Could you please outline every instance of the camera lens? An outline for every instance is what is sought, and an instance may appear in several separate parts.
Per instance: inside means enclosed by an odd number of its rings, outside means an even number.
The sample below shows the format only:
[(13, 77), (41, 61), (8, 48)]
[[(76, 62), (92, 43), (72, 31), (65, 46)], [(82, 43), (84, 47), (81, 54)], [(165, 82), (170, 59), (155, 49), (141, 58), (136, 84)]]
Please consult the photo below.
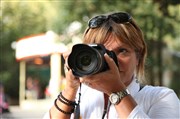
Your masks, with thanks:
[(92, 73), (92, 70), (93, 72), (95, 68), (96, 70), (97, 62), (98, 64), (96, 53), (94, 51), (88, 50), (84, 50), (82, 51), (77, 53), (77, 55), (75, 57), (75, 62), (76, 60), (75, 66), (76, 64), (76, 70), (79, 72), (86, 74)]
[(68, 64), (72, 71), (75, 76), (79, 76), (81, 77), (87, 75), (92, 75), (102, 71), (104, 71), (108, 69), (108, 66), (104, 58), (104, 53), (106, 53), (111, 57), (113, 58), (116, 63), (117, 61), (116, 55), (113, 52), (106, 50), (104, 46), (100, 44), (88, 44), (90, 45), (82, 44), (78, 44), (73, 46), (72, 51), (68, 58)]
[(83, 56), (80, 60), (81, 64), (85, 66), (86, 66), (90, 65), (91, 61), (91, 57), (87, 55)]

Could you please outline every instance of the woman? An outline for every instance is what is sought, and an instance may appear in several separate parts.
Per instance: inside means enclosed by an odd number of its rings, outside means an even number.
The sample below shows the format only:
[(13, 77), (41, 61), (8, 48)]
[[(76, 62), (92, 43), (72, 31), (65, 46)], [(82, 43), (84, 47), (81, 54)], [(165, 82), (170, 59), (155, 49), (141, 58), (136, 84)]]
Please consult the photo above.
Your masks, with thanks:
[[(78, 90), (81, 82), (82, 84), (81, 88), (80, 113), (80, 118), (85, 119), (110, 118), (108, 119), (123, 118), (179, 118), (179, 110), (180, 106), (179, 101), (175, 93), (170, 89), (163, 87), (159, 87), (145, 86), (142, 89), (138, 80), (142, 79), (144, 75), (144, 65), (147, 52), (146, 44), (145, 44), (142, 32), (135, 22), (133, 18), (127, 13), (123, 12), (118, 12), (105, 15), (100, 15), (93, 18), (89, 21), (89, 25), (87, 29), (84, 34), (84, 43), (87, 44), (94, 43), (103, 44), (108, 50), (112, 51), (116, 54), (118, 62), (118, 67), (112, 58), (111, 58), (106, 54), (103, 55), (110, 69), (96, 74), (87, 76), (79, 77), (74, 76), (71, 69), (67, 71), (66, 76), (66, 81), (67, 81), (65, 89), (59, 95), (54, 104), (50, 110), (46, 115), (45, 118), (52, 118), (67, 119), (72, 118), (78, 114), (77, 112), (73, 113), (75, 105), (75, 100), (78, 99)], [(68, 53), (63, 55), (67, 61), (69, 55)], [(68, 65), (66, 62), (66, 68)]]

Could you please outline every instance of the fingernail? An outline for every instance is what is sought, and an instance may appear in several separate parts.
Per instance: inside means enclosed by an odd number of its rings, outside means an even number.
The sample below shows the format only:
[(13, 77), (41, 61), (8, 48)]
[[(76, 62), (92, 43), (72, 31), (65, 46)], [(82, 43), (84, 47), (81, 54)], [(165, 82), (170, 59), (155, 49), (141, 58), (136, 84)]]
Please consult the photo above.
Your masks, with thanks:
[(104, 55), (104, 56), (108, 56), (106, 52)]

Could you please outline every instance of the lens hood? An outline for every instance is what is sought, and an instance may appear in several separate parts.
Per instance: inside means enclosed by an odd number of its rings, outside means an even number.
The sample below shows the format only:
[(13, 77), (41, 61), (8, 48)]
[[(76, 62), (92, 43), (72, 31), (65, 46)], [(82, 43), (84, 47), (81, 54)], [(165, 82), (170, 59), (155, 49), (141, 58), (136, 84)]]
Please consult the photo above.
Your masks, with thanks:
[(86, 75), (92, 75), (102, 71), (104, 71), (108, 69), (108, 66), (105, 60), (104, 55), (106, 53), (111, 57), (113, 58), (116, 63), (117, 61), (117, 59), (115, 53), (111, 51), (106, 50), (104, 46), (105, 45), (99, 44), (77, 44), (73, 46), (72, 51), (69, 56), (68, 59), (68, 64), (70, 68), (75, 76), (82, 77)]

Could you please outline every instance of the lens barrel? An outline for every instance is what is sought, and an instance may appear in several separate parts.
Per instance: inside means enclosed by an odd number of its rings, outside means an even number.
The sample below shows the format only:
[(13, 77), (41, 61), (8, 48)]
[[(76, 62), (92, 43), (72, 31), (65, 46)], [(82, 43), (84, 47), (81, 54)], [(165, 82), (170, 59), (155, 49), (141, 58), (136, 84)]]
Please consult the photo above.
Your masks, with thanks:
[(72, 51), (68, 58), (68, 64), (72, 71), (75, 76), (82, 77), (88, 75), (92, 75), (108, 69), (108, 66), (105, 60), (104, 55), (106, 53), (112, 57), (117, 63), (117, 59), (115, 54), (111, 51), (106, 50), (104, 46), (100, 44), (77, 44), (73, 46)]

